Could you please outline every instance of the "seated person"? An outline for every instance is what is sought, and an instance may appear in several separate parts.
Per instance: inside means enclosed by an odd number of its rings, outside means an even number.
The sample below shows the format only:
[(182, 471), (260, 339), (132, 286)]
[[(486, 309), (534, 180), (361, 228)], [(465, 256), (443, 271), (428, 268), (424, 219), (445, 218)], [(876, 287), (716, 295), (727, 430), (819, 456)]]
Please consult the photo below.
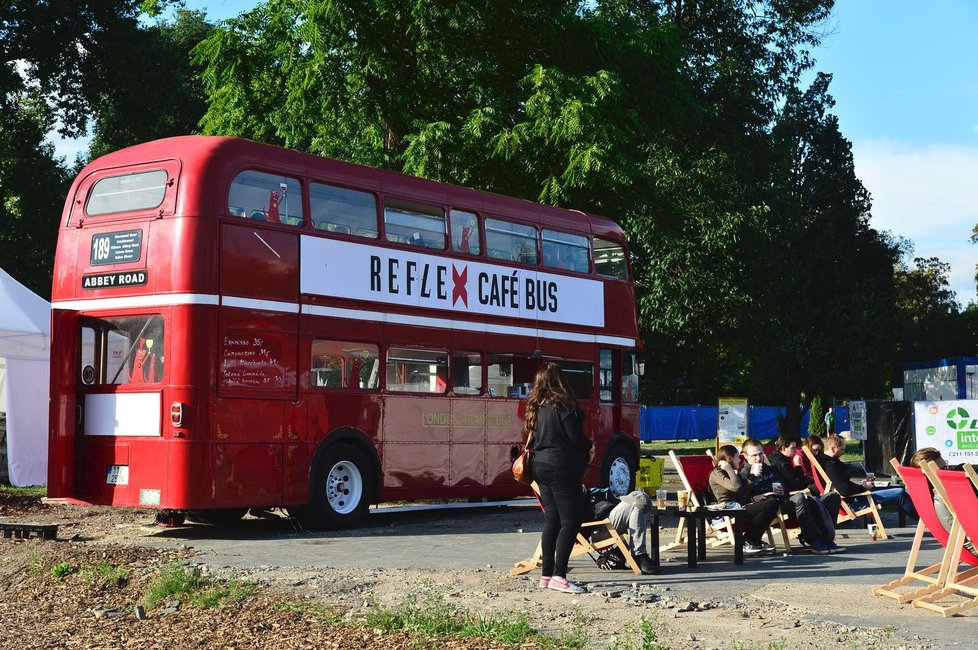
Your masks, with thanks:
[(611, 509), (607, 516), (615, 530), (620, 534), (628, 533), (629, 546), (631, 553), (643, 575), (654, 575), (659, 573), (659, 568), (651, 559), (648, 554), (646, 537), (649, 526), (649, 518), (653, 503), (648, 494), (641, 490), (636, 490), (621, 497), (620, 502)]
[[(920, 468), (922, 461), (933, 461), (939, 469), (949, 469), (939, 450), (932, 447), (926, 447), (916, 451), (911, 458), (910, 466)], [(932, 486), (928, 483), (931, 493), (936, 513), (945, 531), (950, 532), (954, 517), (938, 494), (936, 494)], [(974, 555), (978, 556), (978, 552), (970, 539), (966, 537), (963, 546)], [(950, 467), (950, 469), (959, 469), (959, 467)]]
[[(789, 496), (783, 483), (777, 493), (774, 489), (774, 483), (780, 483), (779, 478), (763, 451), (763, 447), (758, 439), (749, 438), (744, 442), (742, 450), (747, 462), (740, 472), (741, 480), (749, 486), (749, 494), (752, 499), (771, 499), (778, 503), (781, 512), (787, 516), (796, 518), (800, 524), (802, 541), (810, 546), (815, 553), (822, 554), (840, 551), (841, 547), (830, 547), (823, 517), (818, 513), (819, 505), (806, 490)], [(834, 540), (834, 526), (831, 534)]]
[[(812, 452), (813, 456), (821, 462), (824, 450), (824, 441), (817, 435), (812, 434), (805, 440), (804, 445)], [(805, 475), (814, 481), (814, 471), (807, 456), (802, 455), (801, 460), (802, 462), (801, 466)]]
[(851, 481), (848, 467), (841, 459), (845, 449), (845, 440), (837, 435), (830, 435), (825, 442), (825, 453), (819, 460), (834, 488), (845, 498), (852, 497), (852, 505), (858, 509), (867, 506), (866, 496), (853, 496), (868, 491), (872, 492), (871, 498), (878, 505), (897, 505), (906, 514), (916, 519), (917, 514), (911, 501), (904, 488), (899, 487), (876, 489), (872, 481), (857, 483)]
[(720, 504), (736, 503), (742, 506), (751, 519), (745, 533), (744, 550), (745, 554), (758, 554), (772, 551), (772, 547), (763, 541), (762, 537), (777, 514), (779, 506), (777, 500), (767, 497), (753, 500), (750, 495), (751, 486), (743, 480), (738, 471), (741, 464), (739, 451), (733, 445), (724, 445), (719, 448), (714, 468), (709, 477), (710, 488)]
[[(831, 552), (845, 552), (835, 542), (835, 520), (841, 504), (841, 496), (835, 492), (819, 494), (813, 478), (805, 474), (801, 465), (802, 456), (797, 455), (797, 443), (782, 435), (775, 442), (776, 451), (768, 459), (777, 479), (788, 493), (802, 492), (802, 508), (812, 510), (822, 539), (826, 544)], [(811, 543), (811, 540), (803, 539), (803, 543)], [(795, 500), (798, 495), (792, 495), (791, 499)]]

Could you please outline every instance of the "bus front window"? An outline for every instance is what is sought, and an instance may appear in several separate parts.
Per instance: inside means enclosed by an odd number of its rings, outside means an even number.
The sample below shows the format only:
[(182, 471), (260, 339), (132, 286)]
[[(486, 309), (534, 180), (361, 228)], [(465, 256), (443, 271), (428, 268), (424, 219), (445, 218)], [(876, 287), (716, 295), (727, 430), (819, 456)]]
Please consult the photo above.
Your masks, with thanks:
[(81, 364), (81, 382), (86, 385), (154, 384), (162, 380), (164, 365), (164, 330), (162, 317), (157, 315), (105, 319), (86, 319), (81, 326)]

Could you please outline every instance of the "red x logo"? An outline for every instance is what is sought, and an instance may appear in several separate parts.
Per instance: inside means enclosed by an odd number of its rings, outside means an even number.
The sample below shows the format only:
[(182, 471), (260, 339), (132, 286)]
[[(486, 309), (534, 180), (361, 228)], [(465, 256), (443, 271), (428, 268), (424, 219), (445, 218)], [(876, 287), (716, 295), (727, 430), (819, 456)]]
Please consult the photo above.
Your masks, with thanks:
[(452, 305), (454, 306), (460, 298), (467, 309), (467, 291), (466, 287), (467, 277), (467, 266), (463, 267), (461, 274), (453, 264), (453, 280)]

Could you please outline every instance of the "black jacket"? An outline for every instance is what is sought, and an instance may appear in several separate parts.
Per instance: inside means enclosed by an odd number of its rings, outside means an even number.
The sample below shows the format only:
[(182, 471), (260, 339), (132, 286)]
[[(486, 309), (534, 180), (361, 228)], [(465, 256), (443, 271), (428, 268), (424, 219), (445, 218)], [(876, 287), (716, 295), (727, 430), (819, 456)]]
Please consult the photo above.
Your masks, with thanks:
[(590, 450), (593, 444), (584, 431), (581, 417), (577, 411), (560, 406), (544, 405), (537, 411), (536, 431), (532, 434), (531, 445), (534, 449), (533, 466), (544, 465), (565, 470), (578, 477), (583, 476), (590, 458)]
[(803, 469), (792, 464), (792, 460), (786, 457), (779, 451), (775, 450), (769, 457), (769, 461), (774, 471), (778, 481), (781, 482), (786, 491), (791, 492), (810, 489), (814, 482), (811, 478), (805, 475)]
[(834, 488), (842, 495), (846, 497), (861, 493), (866, 492), (865, 486), (850, 481), (848, 468), (844, 462), (839, 459), (830, 456), (826, 454), (822, 454), (817, 458), (831, 481)]

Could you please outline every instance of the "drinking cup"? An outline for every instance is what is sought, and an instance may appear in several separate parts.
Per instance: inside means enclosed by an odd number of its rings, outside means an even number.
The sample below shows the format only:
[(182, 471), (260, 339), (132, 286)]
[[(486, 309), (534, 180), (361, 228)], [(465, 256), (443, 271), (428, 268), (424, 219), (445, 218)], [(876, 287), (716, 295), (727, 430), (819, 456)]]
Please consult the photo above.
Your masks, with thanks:
[(686, 510), (688, 503), (688, 492), (684, 490), (679, 490), (677, 493), (677, 498), (678, 506), (680, 510)]
[(751, 473), (755, 476), (761, 476), (763, 473), (763, 463), (754, 463), (751, 467)]
[(667, 490), (659, 488), (661, 489), (656, 489), (655, 497), (656, 495), (656, 506), (658, 509), (662, 509), (666, 507), (667, 501)]
[(867, 526), (870, 538), (875, 541), (877, 538), (877, 528), (875, 523), (871, 523)]

